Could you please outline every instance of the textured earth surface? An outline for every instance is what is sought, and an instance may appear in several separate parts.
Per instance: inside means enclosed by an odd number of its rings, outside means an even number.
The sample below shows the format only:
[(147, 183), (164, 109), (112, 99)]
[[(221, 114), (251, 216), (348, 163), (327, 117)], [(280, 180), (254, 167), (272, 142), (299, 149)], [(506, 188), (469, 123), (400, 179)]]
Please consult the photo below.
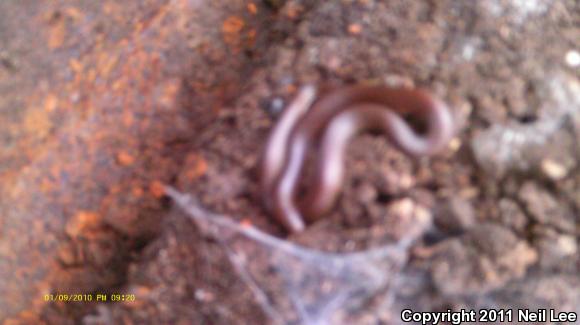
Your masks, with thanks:
[[(319, 250), (344, 253), (379, 247), (410, 232), (418, 233), (398, 274), (398, 288), (388, 294), (392, 301), (384, 311), (359, 306), (365, 324), (397, 324), (396, 309), (408, 306), (421, 311), (444, 311), (450, 308), (547, 308), (580, 313), (580, 43), (580, 5), (577, 1), (517, 0), (451, 1), (361, 0), (321, 1), (299, 0), (232, 0), (60, 1), (3, 0), (0, 5), (0, 320), (4, 324), (257, 324), (270, 322), (268, 313), (238, 274), (219, 241), (204, 234), (165, 194), (164, 185), (171, 185), (197, 199), (208, 209), (254, 225), (272, 235), (287, 236), (263, 209), (257, 192), (256, 165), (264, 140), (280, 111), (303, 83), (360, 83), (423, 87), (440, 96), (452, 107), (458, 133), (443, 153), (429, 159), (413, 160), (396, 151), (384, 138), (365, 135), (354, 140), (347, 155), (348, 178), (340, 201), (333, 214), (286, 240)], [(49, 293), (130, 293), (136, 296), (135, 302), (47, 302), (42, 298)], [(251, 262), (257, 270), (270, 262), (257, 251)], [(266, 280), (273, 297), (286, 294)], [(416, 220), (426, 221), (430, 227), (413, 228)], [(252, 256), (252, 246), (240, 247)]]

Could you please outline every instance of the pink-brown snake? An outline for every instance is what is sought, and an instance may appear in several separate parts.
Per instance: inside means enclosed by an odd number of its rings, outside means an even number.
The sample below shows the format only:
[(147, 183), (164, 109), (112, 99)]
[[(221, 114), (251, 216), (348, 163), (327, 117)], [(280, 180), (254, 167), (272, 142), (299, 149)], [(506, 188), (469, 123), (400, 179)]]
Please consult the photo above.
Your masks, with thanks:
[[(285, 110), (272, 130), (264, 151), (261, 163), (261, 188), (266, 207), (290, 232), (302, 231), (305, 227), (306, 221), (311, 222), (326, 214), (333, 206), (339, 194), (344, 175), (344, 155), (349, 139), (360, 132), (374, 130), (385, 133), (395, 146), (408, 155), (415, 157), (433, 154), (446, 145), (453, 133), (453, 120), (446, 105), (423, 90), (372, 86), (343, 86), (326, 92), (317, 97), (319, 90), (311, 84), (302, 88), (296, 97)], [(308, 183), (305, 196), (299, 200), (297, 196), (299, 182), (303, 172), (304, 163), (307, 155), (315, 146), (319, 146), (312, 180)], [(401, 113), (416, 116), (426, 120), (427, 128), (425, 135), (420, 135), (401, 117)]]

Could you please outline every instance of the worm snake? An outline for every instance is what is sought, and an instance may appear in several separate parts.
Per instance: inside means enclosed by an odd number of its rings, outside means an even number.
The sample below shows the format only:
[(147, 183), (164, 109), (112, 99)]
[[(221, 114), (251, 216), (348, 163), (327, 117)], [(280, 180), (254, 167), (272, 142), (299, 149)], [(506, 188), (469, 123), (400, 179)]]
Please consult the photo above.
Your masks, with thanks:
[[(415, 157), (434, 154), (445, 146), (453, 134), (453, 121), (449, 110), (445, 104), (425, 91), (417, 89), (395, 88), (376, 86), (344, 86), (324, 91), (312, 85), (308, 85), (301, 88), (296, 97), (288, 106), (272, 130), (266, 144), (261, 163), (261, 188), (266, 208), (291, 232), (303, 231), (305, 223), (316, 220), (328, 212), (333, 206), (339, 195), (344, 175), (344, 157), (347, 144), (352, 137), (364, 131), (377, 131), (385, 134), (398, 149), (410, 156)], [(298, 188), (308, 153), (314, 149), (317, 149), (313, 173), (307, 183), (305, 195), (298, 198)], [(426, 122), (426, 131), (420, 135), (403, 119), (402, 114), (417, 116)]]

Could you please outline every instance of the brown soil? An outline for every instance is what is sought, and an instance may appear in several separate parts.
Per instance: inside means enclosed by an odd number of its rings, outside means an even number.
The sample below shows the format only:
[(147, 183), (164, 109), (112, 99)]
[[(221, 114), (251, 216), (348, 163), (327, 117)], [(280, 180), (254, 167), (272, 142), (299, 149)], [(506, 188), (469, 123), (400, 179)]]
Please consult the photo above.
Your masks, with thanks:
[[(257, 192), (256, 163), (267, 135), (281, 108), (307, 82), (361, 83), (423, 86), (442, 98), (453, 108), (458, 134), (438, 157), (413, 161), (390, 146), (384, 138), (367, 135), (355, 139), (349, 149), (347, 181), (338, 206), (331, 215), (287, 240), (325, 251), (342, 253), (380, 247), (417, 230), (420, 238), (406, 250), (406, 262), (395, 276), (400, 284), (387, 296), (395, 298), (387, 311), (360, 307), (365, 324), (397, 323), (397, 310), (408, 307), (418, 311), (444, 311), (448, 308), (547, 308), (580, 313), (580, 165), (580, 70), (579, 66), (580, 6), (577, 1), (422, 1), (388, 0), (310, 1), (154, 0), (127, 2), (1, 0), (0, 6), (0, 280), (0, 322), (7, 324), (97, 324), (101, 323), (154, 324), (268, 324), (268, 316), (235, 271), (219, 241), (205, 234), (164, 194), (163, 184), (171, 185), (199, 200), (205, 208), (251, 224), (282, 238), (285, 232), (263, 209)], [(136, 302), (46, 303), (42, 297), (48, 293), (135, 293)], [(253, 269), (266, 269), (269, 257), (242, 243), (237, 248), (251, 256)], [(287, 293), (273, 280), (264, 282), (274, 299)], [(416, 228), (417, 218), (433, 223), (431, 227)]]

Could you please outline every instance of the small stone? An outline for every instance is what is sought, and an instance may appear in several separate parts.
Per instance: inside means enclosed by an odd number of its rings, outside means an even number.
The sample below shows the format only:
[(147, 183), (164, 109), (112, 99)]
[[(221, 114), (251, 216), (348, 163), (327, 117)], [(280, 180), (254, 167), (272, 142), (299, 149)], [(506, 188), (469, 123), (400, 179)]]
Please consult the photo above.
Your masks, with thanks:
[(196, 300), (203, 302), (210, 302), (214, 300), (215, 299), (215, 295), (212, 293), (206, 290), (202, 289), (196, 289), (194, 292), (194, 296)]
[(68, 244), (63, 244), (58, 250), (58, 256), (59, 260), (63, 265), (68, 266), (73, 265), (73, 264), (78, 262), (76, 254), (74, 249), (72, 245)]
[(405, 216), (409, 216), (413, 213), (413, 209), (415, 205), (411, 199), (403, 199), (393, 203), (389, 208), (390, 208), (392, 212)]
[(356, 195), (358, 200), (362, 203), (369, 203), (375, 200), (376, 200), (378, 194), (376, 188), (371, 184), (366, 182), (356, 187)]
[(566, 256), (571, 256), (576, 254), (577, 252), (577, 245), (576, 240), (573, 236), (567, 235), (563, 235), (559, 236), (556, 243), (559, 248), (559, 251), (563, 253)]
[(158, 198), (160, 198), (164, 196), (165, 194), (165, 186), (159, 181), (154, 181), (150, 183), (149, 187), (149, 191), (153, 197)]
[(124, 151), (120, 151), (122, 152), (118, 152), (116, 158), (117, 162), (122, 166), (129, 166), (133, 164), (135, 162), (135, 158), (133, 156), (126, 152)]
[(543, 173), (551, 179), (554, 180), (559, 180), (563, 178), (567, 175), (567, 171), (566, 167), (559, 163), (553, 160), (549, 159), (544, 159), (541, 163), (541, 169)]
[(459, 193), (458, 193), (461, 198), (466, 199), (473, 199), (480, 195), (480, 189), (474, 186), (470, 186), (468, 187), (462, 188)]
[(68, 221), (65, 227), (65, 231), (69, 236), (73, 238), (82, 235), (87, 235), (88, 232), (98, 229), (101, 225), (102, 221), (101, 217), (97, 214), (93, 212), (87, 211), (79, 211)]
[(432, 217), (432, 216), (428, 209), (425, 208), (421, 206), (417, 205), (415, 208), (415, 216), (417, 220), (421, 223), (427, 223), (431, 221)]
[(355, 23), (348, 25), (348, 30), (350, 34), (356, 35), (361, 33), (362, 29), (362, 26), (359, 24)]
[(508, 199), (501, 199), (499, 203), (500, 216), (503, 224), (508, 226), (518, 232), (523, 232), (528, 223), (527, 218), (517, 203), (512, 200)]
[(402, 174), (399, 179), (399, 184), (403, 190), (408, 190), (415, 185), (415, 182), (413, 177), (409, 174)]
[(454, 138), (450, 140), (449, 145), (450, 150), (455, 152), (456, 151), (460, 148), (462, 144), (461, 140), (457, 137)]
[(575, 50), (571, 50), (566, 53), (565, 58), (566, 63), (571, 67), (579, 67), (580, 65), (580, 52), (579, 52)]
[(383, 222), (389, 234), (393, 239), (400, 240), (404, 238), (417, 238), (425, 233), (426, 229), (432, 224), (432, 216), (429, 210), (409, 198), (404, 198), (395, 201), (388, 205)]
[(414, 87), (414, 81), (410, 78), (399, 75), (398, 75), (390, 74), (392, 75), (387, 75), (384, 77), (384, 81), (387, 86), (394, 87), (410, 88)]
[(535, 219), (539, 223), (553, 226), (565, 232), (573, 233), (576, 228), (576, 221), (574, 215), (569, 206), (559, 201), (548, 191), (544, 188), (539, 186), (534, 182), (528, 181), (523, 184), (519, 193), (518, 196), (525, 208), (529, 213), (531, 217)]
[(473, 58), (476, 52), (476, 49), (473, 44), (469, 43), (468, 43), (464, 45), (461, 52), (463, 59), (467, 61), (471, 61)]
[(436, 210), (435, 217), (435, 224), (444, 231), (451, 233), (460, 233), (469, 228), (475, 224), (475, 213), (470, 202), (459, 197), (453, 197), (445, 202)]
[(274, 97), (270, 102), (267, 108), (269, 114), (273, 116), (278, 116), (284, 109), (285, 104), (283, 99), (279, 97)]
[(339, 69), (342, 65), (342, 60), (337, 56), (333, 56), (326, 62), (328, 62), (327, 65), (330, 70), (335, 70)]
[(435, 286), (444, 293), (453, 295), (462, 294), (483, 294), (503, 287), (508, 283), (521, 278), (525, 275), (528, 268), (537, 262), (538, 256), (537, 251), (530, 247), (526, 241), (521, 240), (506, 228), (493, 224), (488, 224), (475, 227), (460, 237), (447, 240), (438, 245), (438, 251), (433, 262), (432, 275)]
[(565, 261), (574, 257), (577, 253), (577, 245), (575, 237), (568, 235), (562, 235), (553, 230), (546, 230), (545, 228), (540, 230), (540, 238), (536, 244), (540, 253), (540, 265), (545, 268), (563, 267), (565, 265)]

